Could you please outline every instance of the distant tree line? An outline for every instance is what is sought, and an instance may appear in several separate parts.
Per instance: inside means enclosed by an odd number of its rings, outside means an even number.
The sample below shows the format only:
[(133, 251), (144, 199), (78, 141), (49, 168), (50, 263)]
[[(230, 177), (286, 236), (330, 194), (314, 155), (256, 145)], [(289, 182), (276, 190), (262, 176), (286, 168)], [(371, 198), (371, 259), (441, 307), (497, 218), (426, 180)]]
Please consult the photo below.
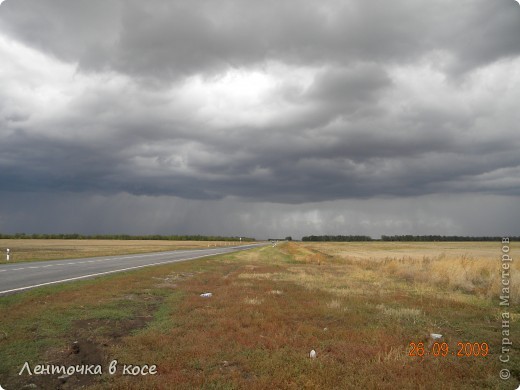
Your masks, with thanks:
[(374, 240), (369, 236), (359, 235), (322, 235), (318, 236), (314, 235), (302, 237), (302, 241), (326, 241), (335, 242), (366, 241), (370, 241)]
[[(405, 241), (409, 242), (413, 241), (424, 242), (447, 241), (501, 241), (502, 237), (495, 237), (481, 236), (477, 237), (469, 236), (452, 236), (430, 235), (391, 235), (393, 236), (382, 235), (380, 240), (371, 238), (370, 236), (358, 235), (313, 235), (302, 237), (302, 241), (333, 242), (344, 242), (367, 241)], [(520, 237), (509, 237), (511, 241), (519, 241)]]
[[(481, 236), (452, 236), (430, 235), (414, 236), (416, 235), (396, 235), (390, 236), (382, 235), (381, 238), (382, 241), (426, 241), (430, 242), (435, 241), (501, 241), (503, 237)], [(511, 241), (518, 241), (520, 237), (509, 237)]]
[[(183, 241), (239, 241), (241, 237), (203, 236), (205, 235), (128, 235), (124, 234), (96, 235), (84, 235), (75, 233), (71, 234), (34, 234), (17, 233), (13, 234), (0, 234), (0, 239), (86, 239), (109, 240), (160, 240)], [(242, 237), (242, 242), (248, 242), (255, 241), (255, 238)]]

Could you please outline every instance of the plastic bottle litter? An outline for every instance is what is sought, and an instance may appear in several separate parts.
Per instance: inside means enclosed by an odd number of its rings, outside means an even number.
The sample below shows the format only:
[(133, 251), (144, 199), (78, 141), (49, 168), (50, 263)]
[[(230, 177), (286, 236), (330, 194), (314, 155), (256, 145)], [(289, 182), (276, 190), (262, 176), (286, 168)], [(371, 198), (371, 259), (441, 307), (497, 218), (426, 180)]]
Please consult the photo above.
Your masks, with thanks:
[(199, 295), (202, 297), (207, 298), (212, 297), (212, 293), (210, 292), (206, 292), (208, 293), (203, 293)]

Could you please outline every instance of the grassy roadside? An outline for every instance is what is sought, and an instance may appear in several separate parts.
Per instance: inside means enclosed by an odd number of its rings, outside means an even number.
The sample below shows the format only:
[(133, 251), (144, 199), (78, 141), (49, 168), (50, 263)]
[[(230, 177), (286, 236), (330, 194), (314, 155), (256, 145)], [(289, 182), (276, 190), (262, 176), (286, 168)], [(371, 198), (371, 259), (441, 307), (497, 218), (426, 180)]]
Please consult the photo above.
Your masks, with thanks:
[[(287, 244), (114, 275), (94, 280), (45, 288), (0, 298), (0, 384), (8, 390), (32, 383), (41, 388), (74, 388), (84, 385), (94, 389), (247, 388), (346, 388), (388, 389), (401, 388), (500, 388), (498, 353), (501, 338), (498, 301), (493, 293), (487, 294), (471, 286), (453, 273), (449, 283), (437, 275), (445, 268), (444, 259), (452, 256), (453, 251), (440, 242), (436, 248), (388, 248), (376, 256), (374, 247), (350, 247), (346, 244)], [(103, 376), (74, 375), (60, 380), (56, 376), (17, 375), (26, 360), (34, 364), (102, 364)], [(451, 352), (447, 357), (409, 357), (410, 342), (423, 342), (428, 346), (430, 333), (441, 333)], [(108, 364), (116, 358), (120, 364), (157, 364), (159, 374), (152, 376), (108, 375)], [(457, 341), (486, 342), (492, 347), (487, 357), (456, 357)], [(479, 276), (484, 263), (473, 264), (479, 253), (466, 251), (465, 278), (473, 281), (473, 268)], [(511, 334), (519, 335), (518, 308), (512, 307)], [(519, 351), (516, 346), (511, 355), (511, 367), (520, 367)], [(520, 375), (517, 368), (505, 389), (516, 388)], [(213, 292), (212, 298), (200, 298), (200, 292)], [(311, 349), (317, 350), (317, 359), (307, 357)], [(427, 280), (421, 272), (425, 266), (431, 277)], [(408, 257), (401, 257), (399, 250), (404, 250)]]
[(51, 239), (0, 239), (0, 264), (7, 264), (6, 257), (6, 249), (9, 248), (11, 253), (9, 263), (45, 260), (66, 259), (142, 253), (168, 251), (175, 250), (201, 249), (209, 247), (226, 246), (239, 243), (216, 241), (180, 241), (158, 240), (77, 240), (69, 239), (65, 240)]

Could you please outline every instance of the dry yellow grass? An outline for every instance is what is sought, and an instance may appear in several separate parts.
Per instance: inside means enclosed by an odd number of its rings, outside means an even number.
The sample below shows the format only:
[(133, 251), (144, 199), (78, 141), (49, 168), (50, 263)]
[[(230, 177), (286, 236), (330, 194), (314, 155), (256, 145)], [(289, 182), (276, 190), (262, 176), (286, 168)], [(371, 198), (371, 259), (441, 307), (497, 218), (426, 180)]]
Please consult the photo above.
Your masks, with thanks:
[[(302, 257), (309, 259), (319, 257), (321, 265), (327, 265), (318, 278), (307, 272), (305, 266), (291, 268), (291, 275), (285, 275), (282, 279), (297, 282), (310, 288), (320, 288), (343, 295), (351, 293), (378, 293), (399, 288), (413, 289), (417, 292), (431, 293), (433, 288), (438, 293), (450, 293), (454, 299), (464, 299), (460, 294), (482, 297), (490, 299), (498, 297), (500, 290), (500, 270), (501, 242), (431, 242), (425, 243), (375, 242), (370, 243), (318, 243), (288, 244), (287, 252), (293, 254), (295, 258)], [(520, 262), (512, 262), (510, 299), (517, 302), (520, 297)], [(343, 283), (347, 278), (350, 283)]]
[(248, 305), (258, 305), (262, 303), (263, 301), (264, 300), (254, 297), (252, 298), (248, 297), (244, 299), (244, 303)]

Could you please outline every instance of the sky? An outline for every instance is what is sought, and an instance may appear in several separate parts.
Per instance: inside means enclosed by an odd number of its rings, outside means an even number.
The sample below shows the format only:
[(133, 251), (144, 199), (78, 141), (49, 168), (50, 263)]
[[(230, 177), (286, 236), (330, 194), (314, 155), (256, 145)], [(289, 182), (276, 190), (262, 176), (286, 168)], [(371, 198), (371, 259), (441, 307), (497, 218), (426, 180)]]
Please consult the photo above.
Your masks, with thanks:
[(238, 235), (261, 238), (318, 234), (371, 235), (418, 234), (520, 236), (520, 5), (514, 0), (433, 0), (426, 2), (411, 0), (376, 1), (372, 0), (171, 0), (6, 0), (0, 4), (0, 233), (165, 234)]

